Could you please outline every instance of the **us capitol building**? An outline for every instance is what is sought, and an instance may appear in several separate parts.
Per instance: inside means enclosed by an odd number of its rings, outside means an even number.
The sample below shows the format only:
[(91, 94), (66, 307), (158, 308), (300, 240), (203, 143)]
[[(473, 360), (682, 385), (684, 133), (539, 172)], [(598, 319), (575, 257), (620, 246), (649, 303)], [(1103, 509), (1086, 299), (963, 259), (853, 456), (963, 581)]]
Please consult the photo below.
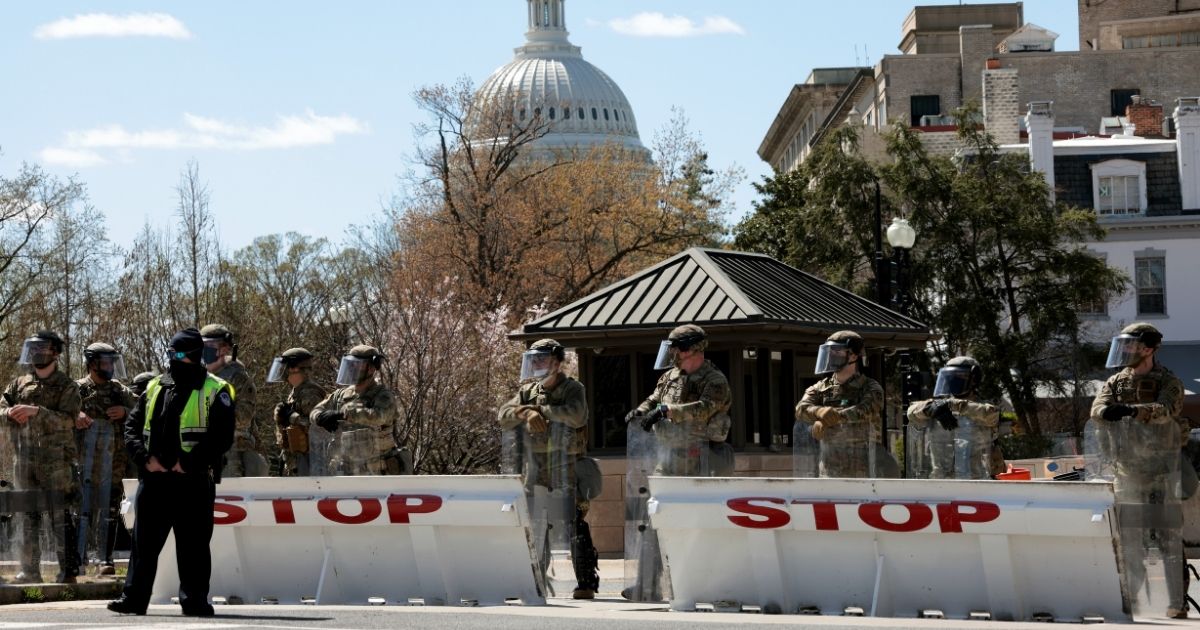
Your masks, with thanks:
[(549, 132), (534, 143), (535, 150), (553, 152), (579, 150), (586, 151), (603, 144), (612, 144), (649, 160), (649, 152), (641, 143), (633, 110), (621, 89), (609, 76), (583, 58), (580, 47), (570, 44), (565, 23), (565, 0), (527, 0), (528, 29), (525, 44), (515, 49), (514, 59), (494, 72), (479, 88), (476, 98), (514, 103), (516, 121), (530, 120), (539, 113), (550, 126)]

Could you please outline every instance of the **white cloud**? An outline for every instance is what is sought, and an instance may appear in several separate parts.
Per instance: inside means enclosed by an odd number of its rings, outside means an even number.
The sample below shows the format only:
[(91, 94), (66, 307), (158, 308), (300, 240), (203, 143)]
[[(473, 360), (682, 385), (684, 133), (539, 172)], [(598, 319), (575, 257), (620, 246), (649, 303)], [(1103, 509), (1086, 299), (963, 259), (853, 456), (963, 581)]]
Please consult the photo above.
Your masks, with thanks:
[(285, 149), (332, 144), (342, 135), (366, 133), (369, 129), (367, 124), (347, 115), (323, 116), (307, 110), (303, 115), (280, 115), (272, 126), (248, 126), (185, 112), (182, 128), (129, 130), (118, 123), (84, 130), (66, 132), (62, 146), (48, 147), (41, 152), (41, 158), (49, 163), (83, 167), (107, 163), (103, 151), (117, 152), (124, 159), (128, 159), (128, 152), (135, 150), (207, 149), (239, 151), (271, 149)]
[(162, 37), (174, 39), (190, 39), (192, 35), (185, 25), (175, 17), (164, 13), (133, 13), (122, 15), (93, 13), (80, 14), (38, 26), (33, 34), (36, 39), (60, 39), (94, 37)]
[(93, 151), (68, 149), (52, 147), (48, 147), (40, 152), (39, 156), (42, 161), (48, 164), (80, 168), (101, 165), (107, 163), (106, 159)]
[(679, 15), (668, 16), (659, 12), (640, 12), (628, 18), (618, 18), (610, 20), (608, 24), (614, 31), (626, 35), (641, 37), (671, 37), (676, 38), (728, 34), (745, 35), (745, 28), (725, 16), (707, 16), (699, 24), (690, 18)]

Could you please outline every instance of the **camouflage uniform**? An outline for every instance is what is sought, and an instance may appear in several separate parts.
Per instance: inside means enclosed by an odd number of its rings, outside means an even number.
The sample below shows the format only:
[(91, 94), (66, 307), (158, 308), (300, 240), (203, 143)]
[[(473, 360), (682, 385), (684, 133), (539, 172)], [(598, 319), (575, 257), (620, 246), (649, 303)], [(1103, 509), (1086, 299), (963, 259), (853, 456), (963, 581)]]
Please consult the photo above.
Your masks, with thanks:
[(107, 544), (109, 525), (114, 523), (122, 494), (122, 484), (128, 460), (122, 435), (125, 417), (115, 420), (108, 419), (107, 410), (115, 406), (123, 407), (128, 415), (136, 403), (131, 391), (115, 379), (97, 384), (89, 375), (76, 381), (81, 399), (81, 412), (93, 420), (93, 426), (77, 432), (81, 438), (77, 444), (80, 449), (81, 501), (79, 552), (82, 561), (86, 561), (87, 537), (95, 533), (93, 548), (102, 552), (102, 560), (111, 562), (111, 547)]
[[(67, 577), (77, 575), (79, 560), (75, 551), (75, 524), (72, 507), (61, 502), (64, 497), (73, 502), (77, 483), (75, 471), (78, 462), (74, 430), (81, 403), (78, 385), (58, 369), (44, 380), (31, 373), (21, 376), (10, 383), (0, 398), (0, 420), (9, 420), (9, 408), (18, 405), (36, 405), (41, 409), (23, 425), (11, 421), (4, 424), (17, 456), (11, 463), (15, 490), (47, 491), (52, 497), (49, 508), (52, 534), (60, 568)], [(24, 514), (21, 528), (25, 541), (21, 554), (21, 570), (28, 575), (40, 575), (41, 547), (39, 534), (42, 522), (41, 512)]]
[(636, 412), (644, 414), (661, 404), (666, 405), (668, 414), (653, 427), (659, 445), (669, 452), (662, 455), (656, 470), (657, 474), (680, 476), (698, 476), (707, 474), (702, 468), (703, 459), (700, 453), (692, 453), (692, 449), (707, 448), (709, 442), (723, 442), (727, 436), (732, 421), (728, 413), (733, 395), (726, 377), (708, 359), (697, 370), (689, 374), (676, 367), (667, 370), (659, 379), (654, 392), (637, 407)]
[(338, 389), (314, 407), (309, 416), (311, 422), (316, 424), (321, 413), (327, 410), (338, 410), (345, 415), (338, 427), (336, 439), (339, 443), (340, 454), (334, 454), (333, 458), (341, 461), (329, 463), (332, 470), (343, 470), (342, 474), (360, 474), (379, 475), (386, 474), (382, 457), (395, 447), (394, 426), (397, 415), (397, 408), (393, 393), (386, 385), (375, 380), (362, 394), (358, 393), (355, 386), (349, 386)]
[[(1105, 429), (1111, 423), (1101, 418), (1106, 407), (1118, 404), (1127, 405), (1133, 409), (1133, 416), (1110, 422), (1131, 424), (1119, 427), (1121, 440), (1138, 439), (1151, 440), (1158, 443), (1112, 444), (1113, 437), (1100, 443), (1101, 451), (1112, 458), (1115, 471), (1114, 485), (1119, 522), (1126, 509), (1136, 510), (1136, 516), (1147, 524), (1121, 528), (1122, 549), (1141, 549), (1148, 543), (1142, 536), (1160, 538), (1154, 545), (1163, 548), (1169, 604), (1173, 610), (1186, 610), (1183, 594), (1183, 581), (1173, 577), (1182, 576), (1185, 569), (1182, 546), (1182, 516), (1177, 498), (1179, 452), (1185, 443), (1178, 428), (1184, 400), (1184, 388), (1181, 380), (1165, 367), (1155, 364), (1147, 373), (1138, 375), (1129, 366), (1110, 377), (1095, 397), (1091, 410), (1091, 419)], [(1145, 566), (1140, 562), (1130, 562), (1128, 587), (1137, 590), (1145, 579)]]
[[(310, 379), (307, 379), (291, 390), (285, 403), (291, 410), (289, 418), (289, 429), (283, 429), (276, 425), (276, 441), (283, 453), (285, 465), (284, 476), (294, 476), (307, 474), (307, 457), (310, 452), (307, 437), (309, 430), (309, 418), (314, 408), (324, 400), (327, 394), (325, 390)], [(290, 444), (287, 436), (302, 433), (305, 437), (302, 451), (298, 449), (299, 444)], [(289, 431), (290, 427), (296, 427), (296, 431)], [(300, 442), (300, 437), (293, 441)], [(305, 465), (301, 465), (302, 460)]]
[(821, 477), (864, 478), (870, 475), (870, 445), (879, 441), (877, 422), (882, 412), (884, 393), (878, 382), (860, 373), (856, 373), (844, 383), (839, 384), (832, 374), (809, 387), (795, 409), (796, 420), (812, 424), (820, 419), (814, 414), (822, 407), (833, 407), (835, 422), (822, 421), (825, 428), (821, 441)]
[(231, 385), (235, 393), (237, 404), (235, 409), (236, 425), (236, 440), (234, 448), (229, 451), (227, 464), (224, 469), (223, 477), (240, 477), (245, 475), (243, 463), (238, 455), (238, 451), (246, 450), (258, 452), (269, 460), (275, 439), (269, 428), (256, 418), (256, 387), (245, 365), (239, 360), (233, 360), (214, 374)]
[[(999, 423), (1000, 410), (997, 406), (964, 398), (951, 397), (947, 400), (950, 410), (960, 421), (960, 428), (947, 432), (932, 416), (932, 407), (940, 399), (932, 399), (915, 402), (909, 407), (907, 415), (911, 423), (931, 433), (965, 431), (970, 433), (966, 438), (972, 441), (970, 452), (979, 456), (968, 461), (970, 479), (988, 479), (995, 473), (989, 457), (985, 457), (984, 449), (990, 455), (994, 434)], [(949, 449), (936, 447), (937, 440), (931, 438), (926, 445), (931, 464), (930, 479), (963, 478), (956, 473), (955, 462), (954, 435), (948, 438)], [(964, 418), (971, 424), (963, 423)]]
[[(590, 527), (584, 519), (590, 507), (589, 501), (577, 493), (576, 463), (586, 452), (588, 411), (584, 386), (578, 381), (563, 374), (552, 389), (546, 389), (540, 380), (524, 383), (515, 396), (500, 407), (497, 416), (502, 429), (524, 428), (522, 420), (516, 416), (515, 411), (522, 406), (534, 405), (548, 423), (562, 424), (570, 434), (566, 445), (551, 444), (552, 431), (530, 434), (528, 443), (535, 461), (536, 478), (525, 480), (528, 485), (536, 484), (551, 490), (562, 490), (554, 487), (556, 480), (566, 483), (575, 503), (575, 517), (571, 545), (571, 554), (578, 587), (594, 591), (599, 589), (598, 555), (591, 538)], [(554, 449), (564, 447), (566, 453), (553, 453)]]

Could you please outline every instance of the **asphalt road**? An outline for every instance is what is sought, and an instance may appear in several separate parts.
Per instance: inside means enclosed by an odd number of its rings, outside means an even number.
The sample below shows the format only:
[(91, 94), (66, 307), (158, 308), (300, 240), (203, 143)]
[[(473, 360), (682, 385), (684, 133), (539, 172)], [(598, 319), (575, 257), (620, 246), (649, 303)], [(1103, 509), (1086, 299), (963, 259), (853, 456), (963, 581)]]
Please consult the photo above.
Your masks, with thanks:
[[(217, 606), (218, 615), (210, 619), (182, 618), (176, 606), (153, 606), (145, 617), (115, 615), (105, 610), (103, 601), (13, 605), (0, 608), (0, 629), (90, 630), (167, 628), (174, 630), (264, 629), (295, 630), (318, 628), (329, 630), (419, 629), (424, 630), (521, 630), (552, 627), (556, 630), (588, 630), (598, 628), (621, 630), (703, 630), (757, 625), (767, 627), (786, 625), (789, 629), (830, 628), (883, 628), (984, 629), (1013, 628), (1045, 630), (1047, 624), (944, 620), (888, 619), (700, 612), (694, 613), (669, 612), (661, 605), (632, 604), (618, 599), (604, 599), (588, 602), (553, 600), (550, 605), (533, 607), (509, 606), (471, 608), (403, 606)], [(1156, 621), (1158, 627), (1197, 627), (1196, 620), (1176, 622)], [(1104, 628), (1136, 627), (1131, 625), (1107, 623)]]

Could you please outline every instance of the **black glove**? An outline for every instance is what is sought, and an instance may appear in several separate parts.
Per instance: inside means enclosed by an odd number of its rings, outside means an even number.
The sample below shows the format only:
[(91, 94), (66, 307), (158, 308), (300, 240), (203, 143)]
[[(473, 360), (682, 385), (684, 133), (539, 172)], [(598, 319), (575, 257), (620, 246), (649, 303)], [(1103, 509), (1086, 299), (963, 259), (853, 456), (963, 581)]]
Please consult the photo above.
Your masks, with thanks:
[(650, 431), (654, 426), (656, 424), (665, 417), (666, 412), (664, 407), (660, 405), (653, 409), (641, 418), (641, 422), (642, 428), (646, 431)]
[(294, 410), (293, 404), (285, 402), (277, 405), (275, 409), (275, 419), (278, 425), (282, 428), (287, 428), (290, 424), (290, 417)]
[(1135, 409), (1129, 405), (1121, 404), (1113, 404), (1105, 407), (1101, 414), (1102, 418), (1107, 421), (1118, 421), (1135, 414)]
[(958, 428), (958, 420), (950, 408), (949, 400), (942, 399), (933, 403), (930, 408), (930, 414), (946, 431), (952, 431)]
[(637, 408), (635, 408), (626, 415), (624, 419), (627, 424), (635, 420), (637, 420), (643, 417), (644, 413)]
[(318, 426), (332, 433), (337, 431), (340, 422), (344, 417), (344, 413), (339, 411), (327, 410), (319, 414), (317, 420)]

